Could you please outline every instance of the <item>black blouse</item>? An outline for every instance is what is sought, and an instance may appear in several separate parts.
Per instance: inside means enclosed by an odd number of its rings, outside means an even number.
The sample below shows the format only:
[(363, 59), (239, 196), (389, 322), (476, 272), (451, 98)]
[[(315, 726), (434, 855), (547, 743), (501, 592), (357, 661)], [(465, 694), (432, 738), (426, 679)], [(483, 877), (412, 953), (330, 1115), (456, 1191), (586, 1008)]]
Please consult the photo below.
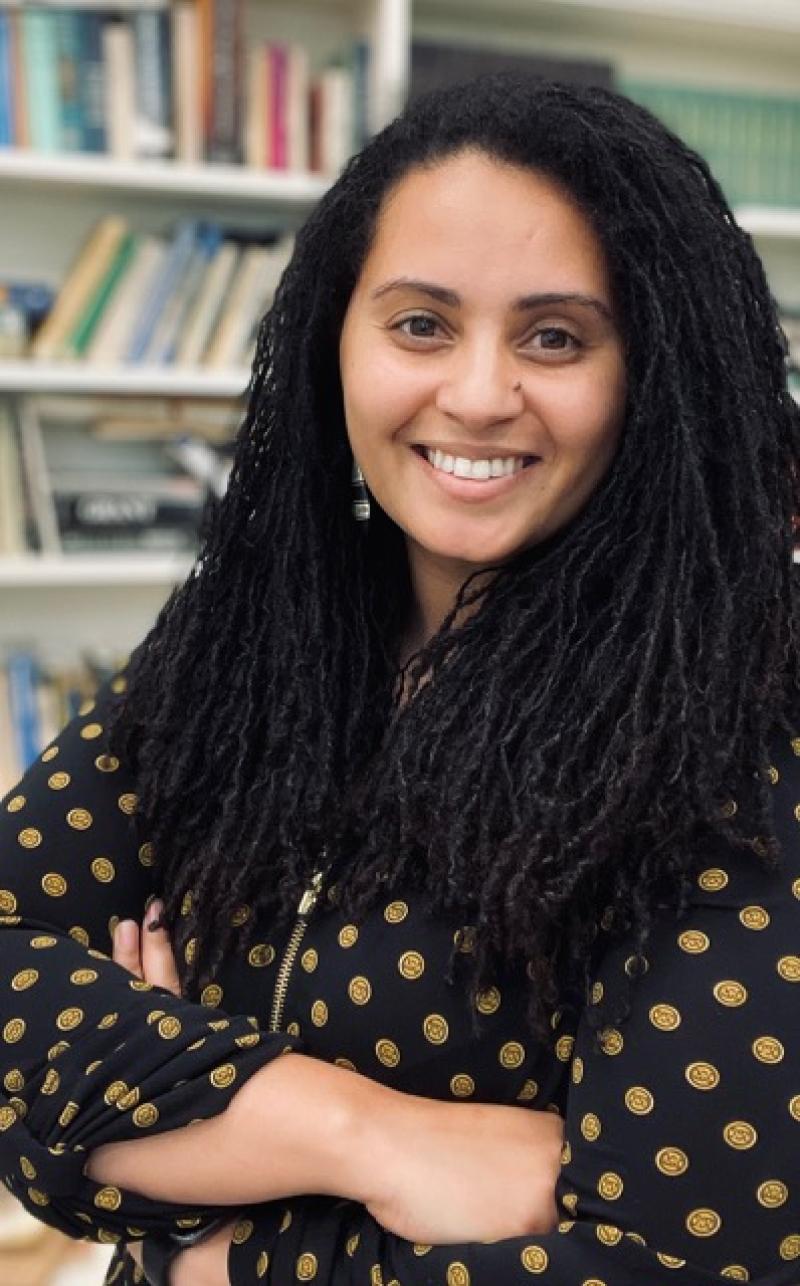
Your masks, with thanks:
[[(755, 856), (726, 848), (697, 875), (692, 906), (682, 921), (664, 917), (655, 930), (629, 1019), (595, 1046), (590, 1007), (619, 986), (634, 964), (631, 945), (608, 938), (588, 1006), (577, 1022), (555, 1012), (550, 1044), (537, 1043), (526, 1028), (523, 980), (505, 974), (477, 999), (477, 1035), (464, 987), (445, 979), (447, 961), (471, 951), (473, 925), (428, 916), (414, 895), (388, 895), (357, 925), (339, 910), (335, 883), (321, 874), (292, 927), (260, 924), (247, 956), (229, 956), (195, 1003), (135, 978), (111, 959), (113, 928), (123, 917), (142, 921), (147, 899), (157, 891), (156, 854), (138, 826), (135, 776), (104, 745), (104, 721), (113, 692), (124, 691), (124, 672), (102, 686), (0, 804), (0, 1171), (8, 1188), (33, 1215), (71, 1235), (117, 1245), (105, 1285), (142, 1282), (141, 1272), (122, 1251), (127, 1240), (197, 1225), (219, 1214), (238, 1218), (227, 1263), (232, 1286), (305, 1281), (372, 1286), (511, 1286), (538, 1278), (552, 1286), (644, 1286), (751, 1281), (766, 1286), (799, 1286), (800, 1263), (800, 740), (775, 739), (771, 772), (776, 828), (785, 848), (782, 869), (767, 875)], [(429, 1246), (384, 1231), (360, 1203), (312, 1194), (236, 1208), (163, 1202), (95, 1182), (82, 1173), (88, 1152), (101, 1144), (169, 1130), (220, 1113), (251, 1073), (289, 1049), (351, 1067), (393, 1088), (444, 1100), (469, 1099), (559, 1111), (567, 1136), (557, 1188), (561, 1223), (547, 1235)], [(243, 903), (233, 921), (244, 926), (253, 911)]]

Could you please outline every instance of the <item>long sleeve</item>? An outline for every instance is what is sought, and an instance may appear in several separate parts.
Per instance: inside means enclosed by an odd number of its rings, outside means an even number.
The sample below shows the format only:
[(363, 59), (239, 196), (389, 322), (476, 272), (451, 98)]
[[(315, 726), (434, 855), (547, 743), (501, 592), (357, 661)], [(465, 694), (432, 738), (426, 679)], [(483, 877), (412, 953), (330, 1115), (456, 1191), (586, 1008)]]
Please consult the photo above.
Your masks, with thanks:
[[(360, 1204), (316, 1196), (250, 1206), (242, 1213), (228, 1258), (232, 1286), (313, 1280), (317, 1286), (397, 1286), (512, 1286), (535, 1278), (555, 1286), (648, 1286), (685, 1281), (693, 1286), (737, 1280), (768, 1286), (797, 1286), (800, 1274), (800, 740), (775, 742), (770, 773), (775, 822), (784, 850), (782, 868), (768, 875), (756, 857), (724, 845), (697, 874), (695, 895), (685, 918), (662, 918), (648, 943), (645, 971), (634, 990), (632, 1012), (619, 1028), (604, 1028), (598, 1050), (588, 1010), (581, 1015), (570, 1051), (564, 1151), (557, 1193), (561, 1217), (558, 1229), (546, 1235), (448, 1245), (420, 1246), (385, 1231)], [(593, 1004), (621, 985), (632, 966), (631, 945), (621, 941), (603, 953), (594, 985)]]
[(104, 719), (126, 681), (124, 671), (101, 686), (0, 803), (0, 1171), (8, 1188), (34, 1216), (70, 1235), (108, 1243), (197, 1225), (206, 1216), (232, 1213), (230, 1208), (165, 1202), (95, 1182), (83, 1173), (89, 1152), (99, 1145), (166, 1131), (219, 1115), (248, 1077), (280, 1053), (304, 1048), (297, 1036), (260, 1031), (255, 1015), (227, 1015), (136, 978), (111, 959), (113, 929), (120, 918), (142, 920), (148, 897), (155, 892), (156, 857), (138, 827), (135, 774), (104, 746)]

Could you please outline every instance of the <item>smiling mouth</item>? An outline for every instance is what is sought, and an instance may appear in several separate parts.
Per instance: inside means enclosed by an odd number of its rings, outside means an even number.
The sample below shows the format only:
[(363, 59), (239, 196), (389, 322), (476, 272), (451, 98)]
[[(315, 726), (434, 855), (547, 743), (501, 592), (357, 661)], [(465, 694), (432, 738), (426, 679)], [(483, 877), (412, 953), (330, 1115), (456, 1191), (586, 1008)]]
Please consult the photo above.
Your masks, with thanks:
[(540, 457), (532, 455), (517, 455), (488, 457), (473, 459), (448, 453), (420, 444), (414, 444), (412, 449), (426, 460), (437, 471), (457, 477), (473, 480), (483, 481), (511, 476), (534, 464)]

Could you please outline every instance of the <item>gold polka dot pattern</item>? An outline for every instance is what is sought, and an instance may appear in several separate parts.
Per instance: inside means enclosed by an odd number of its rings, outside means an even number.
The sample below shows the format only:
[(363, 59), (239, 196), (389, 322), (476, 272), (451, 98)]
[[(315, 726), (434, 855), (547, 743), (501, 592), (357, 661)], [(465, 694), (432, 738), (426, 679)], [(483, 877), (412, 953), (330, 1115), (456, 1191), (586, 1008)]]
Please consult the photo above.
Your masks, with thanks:
[[(118, 971), (111, 961), (111, 933), (120, 919), (139, 916), (161, 877), (153, 842), (137, 831), (139, 793), (134, 775), (107, 744), (108, 690), (61, 732), (0, 807), (6, 865), (0, 872), (0, 914), (15, 921), (0, 982), (3, 995), (0, 1124), (12, 1192), (32, 1211), (48, 1209), (74, 1234), (123, 1246), (132, 1229), (181, 1227), (174, 1211), (120, 1187), (78, 1179), (82, 1203), (71, 1212), (58, 1178), (96, 1139), (155, 1132), (218, 1115), (251, 1074), (271, 1058), (294, 1048), (396, 1088), (444, 1102), (495, 1103), (565, 1113), (557, 1227), (547, 1235), (450, 1245), (396, 1239), (347, 1202), (287, 1200), (267, 1215), (258, 1205), (239, 1213), (231, 1248), (232, 1286), (268, 1278), (334, 1286), (343, 1271), (374, 1286), (491, 1286), (530, 1280), (611, 1286), (637, 1258), (639, 1279), (657, 1286), (702, 1272), (733, 1280), (753, 1280), (800, 1258), (800, 1228), (791, 1222), (799, 1185), (800, 1088), (794, 1019), (800, 970), (800, 856), (796, 851), (800, 758), (786, 739), (771, 751), (767, 779), (779, 823), (790, 837), (785, 870), (764, 874), (753, 852), (710, 847), (696, 869), (686, 917), (656, 920), (644, 957), (631, 936), (615, 938), (619, 907), (600, 907), (600, 933), (583, 1012), (560, 1005), (539, 1040), (526, 1019), (528, 969), (501, 970), (470, 999), (462, 971), (477, 947), (474, 906), (431, 919), (416, 892), (392, 886), (356, 924), (341, 912), (332, 876), (305, 924), (277, 925), (242, 901), (230, 913), (233, 927), (252, 930), (245, 949), (224, 959), (192, 1003)], [(143, 1279), (115, 1251), (113, 1286), (132, 1286)], [(743, 788), (726, 805), (728, 820), (747, 825), (749, 804)], [(181, 916), (194, 911), (193, 890), (180, 890)], [(198, 1211), (186, 1208), (183, 1226), (197, 1226)], [(630, 1015), (622, 1001), (635, 978)], [(185, 945), (187, 961), (198, 948), (194, 936)]]

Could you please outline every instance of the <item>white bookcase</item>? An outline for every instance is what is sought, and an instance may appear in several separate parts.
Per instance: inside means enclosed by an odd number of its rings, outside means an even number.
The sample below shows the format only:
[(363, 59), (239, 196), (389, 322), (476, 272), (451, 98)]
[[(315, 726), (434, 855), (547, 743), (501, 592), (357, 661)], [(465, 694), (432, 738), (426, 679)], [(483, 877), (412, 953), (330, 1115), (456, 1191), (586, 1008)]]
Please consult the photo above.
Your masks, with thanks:
[[(348, 37), (366, 33), (371, 41), (371, 127), (377, 130), (401, 109), (408, 86), (411, 36), (557, 54), (610, 58), (623, 76), (797, 94), (800, 59), (800, 0), (616, 0), (262, 0), (248, 0), (247, 38), (299, 40), (321, 61)], [(161, 232), (180, 214), (233, 218), (241, 225), (290, 229), (301, 224), (327, 183), (318, 175), (160, 162), (128, 162), (0, 149), (0, 274), (59, 284), (91, 224), (104, 213), (119, 212), (141, 231)], [(0, 559), (0, 657), (6, 645), (33, 643), (45, 658), (71, 660), (82, 646), (128, 649), (144, 634), (171, 587), (186, 575), (188, 559), (109, 556)], [(83, 365), (0, 362), (0, 397), (48, 393), (154, 394), (199, 397), (236, 397), (246, 389), (248, 370), (93, 369)], [(749, 207), (736, 213), (757, 240), (775, 295), (787, 306), (800, 307), (800, 211)], [(108, 10), (110, 0), (82, 0)]]

